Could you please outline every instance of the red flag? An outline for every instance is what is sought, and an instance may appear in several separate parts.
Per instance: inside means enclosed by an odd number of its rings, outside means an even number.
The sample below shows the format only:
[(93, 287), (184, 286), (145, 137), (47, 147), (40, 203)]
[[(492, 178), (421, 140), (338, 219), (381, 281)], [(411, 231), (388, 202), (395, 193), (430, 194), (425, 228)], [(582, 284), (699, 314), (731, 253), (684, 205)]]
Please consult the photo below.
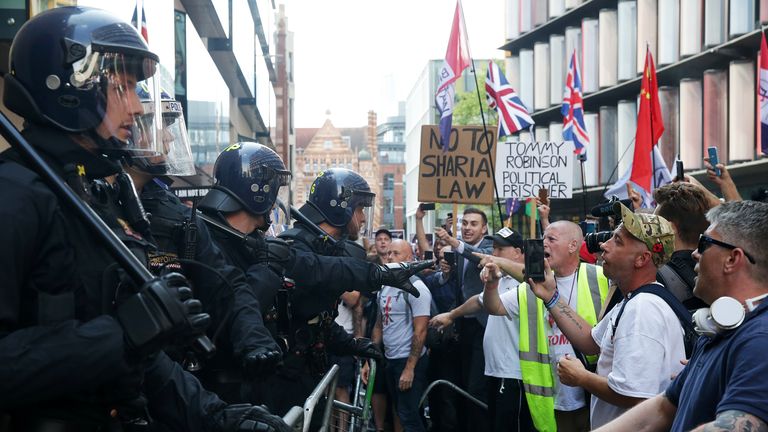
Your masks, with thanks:
[(469, 53), (466, 31), (464, 24), (460, 0), (457, 0), (450, 37), (444, 61), (438, 75), (438, 83), (435, 99), (437, 108), (440, 114), (440, 122), (439, 127), (443, 152), (448, 152), (448, 144), (451, 128), (455, 92), (453, 84), (470, 64), (471, 60)]
[(655, 68), (651, 52), (647, 49), (645, 64), (641, 85), (640, 100), (635, 141), (633, 162), (630, 180), (650, 193), (652, 192), (652, 179), (653, 175), (652, 158), (653, 147), (658, 141), (664, 130), (661, 109), (658, 97), (658, 87)]
[(760, 125), (758, 128), (758, 133), (760, 138), (758, 141), (758, 154), (763, 154), (768, 155), (768, 44), (766, 44), (766, 38), (764, 32), (761, 36), (761, 44), (759, 65), (758, 88), (759, 120)]

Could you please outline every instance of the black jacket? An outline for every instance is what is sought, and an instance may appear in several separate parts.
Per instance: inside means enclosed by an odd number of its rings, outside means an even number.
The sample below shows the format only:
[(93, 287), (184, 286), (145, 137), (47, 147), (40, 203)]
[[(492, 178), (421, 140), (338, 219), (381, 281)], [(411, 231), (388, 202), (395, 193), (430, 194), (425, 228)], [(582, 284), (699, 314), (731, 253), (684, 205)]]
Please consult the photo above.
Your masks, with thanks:
[[(204, 310), (212, 316), (212, 323), (209, 329), (209, 336), (214, 337), (217, 329), (222, 328), (216, 342), (221, 348), (218, 352), (226, 356), (234, 356), (238, 361), (246, 353), (259, 347), (278, 349), (276, 344), (264, 326), (259, 300), (240, 269), (230, 263), (214, 241), (208, 228), (202, 220), (196, 218), (197, 239), (192, 259), (208, 267), (207, 269), (197, 265), (181, 264), (194, 289), (195, 297), (201, 300)], [(150, 213), (151, 229), (158, 246), (159, 252), (150, 255), (150, 267), (157, 271), (160, 263), (173, 262), (175, 258), (183, 255), (184, 241), (184, 222), (190, 220), (192, 210), (180, 202), (176, 196), (165, 188), (163, 184), (153, 181), (146, 184), (141, 193), (141, 200), (146, 211)], [(219, 273), (220, 277), (212, 269)]]
[[(86, 226), (79, 221), (68, 207), (60, 205), (58, 199), (36, 174), (18, 161), (16, 154), (9, 150), (0, 162), (0, 280), (0, 411), (17, 418), (29, 415), (105, 424), (108, 420), (109, 408), (121, 405), (122, 398), (134, 396), (152, 383), (152, 377), (142, 374), (147, 360), (140, 364), (129, 362), (126, 357), (122, 328), (113, 315), (116, 305), (135, 289), (120, 276), (116, 263)], [(60, 174), (64, 175), (66, 166), (71, 165), (75, 174), (80, 164), (85, 176), (68, 175), (74, 188), (78, 190), (81, 178), (90, 187), (91, 181), (116, 173), (120, 166), (105, 158), (86, 151), (60, 131), (38, 127), (25, 130), (24, 135)], [(108, 187), (93, 190), (91, 206), (106, 224), (133, 250), (140, 254), (151, 246), (123, 221), (120, 207), (113, 200)], [(201, 402), (192, 409), (209, 416), (226, 406), (214, 395), (197, 389), (199, 393), (186, 395), (188, 399)], [(181, 422), (178, 407), (168, 406), (157, 412), (159, 421)], [(199, 424), (186, 424), (183, 430), (216, 430)]]

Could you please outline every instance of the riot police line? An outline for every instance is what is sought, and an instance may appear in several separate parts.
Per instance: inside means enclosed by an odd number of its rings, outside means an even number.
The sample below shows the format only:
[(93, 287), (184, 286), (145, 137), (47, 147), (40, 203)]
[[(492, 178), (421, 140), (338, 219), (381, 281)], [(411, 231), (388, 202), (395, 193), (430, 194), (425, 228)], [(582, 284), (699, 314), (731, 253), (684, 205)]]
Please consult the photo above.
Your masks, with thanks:
[(29, 20), (18, 32), (11, 47), (9, 72), (5, 77), (4, 104), (26, 121), (21, 133), (2, 115), (0, 129), (13, 148), (0, 155), (0, 263), (0, 431), (286, 431), (288, 427), (278, 415), (303, 402), (328, 368), (327, 352), (380, 358), (380, 350), (368, 340), (351, 338), (333, 320), (338, 295), (349, 290), (372, 292), (385, 283), (419, 295), (407, 279), (430, 263), (381, 266), (366, 262), (354, 242), (369, 218), (375, 196), (361, 175), (345, 169), (330, 169), (316, 178), (308, 201), (299, 211), (307, 218), (274, 240), (264, 236), (277, 195), (291, 176), (277, 154), (256, 143), (238, 143), (224, 150), (214, 166), (216, 185), (199, 204), (200, 215), (180, 202), (169, 190), (169, 176), (191, 174), (191, 153), (178, 103), (163, 93), (154, 77), (159, 61), (133, 27), (101, 10), (79, 7), (64, 7), (46, 11)]

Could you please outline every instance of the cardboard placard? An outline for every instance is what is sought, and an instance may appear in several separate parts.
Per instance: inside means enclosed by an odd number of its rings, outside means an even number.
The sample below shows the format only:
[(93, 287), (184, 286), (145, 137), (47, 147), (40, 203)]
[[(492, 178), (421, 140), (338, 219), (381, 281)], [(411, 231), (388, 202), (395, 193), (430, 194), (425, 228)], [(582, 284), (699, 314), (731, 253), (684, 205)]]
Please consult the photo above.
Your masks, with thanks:
[(550, 199), (571, 198), (572, 194), (573, 172), (576, 161), (572, 142), (527, 142), (510, 140), (499, 144), (497, 148), (496, 181), (500, 198), (524, 198), (536, 196), (541, 188), (548, 190)]
[(482, 126), (457, 126), (451, 129), (448, 151), (444, 153), (441, 146), (438, 125), (423, 125), (421, 133), (421, 147), (419, 173), (418, 202), (429, 202), (477, 204), (492, 204), (494, 195), (492, 161), (496, 154), (496, 127), (490, 127), (485, 135)]

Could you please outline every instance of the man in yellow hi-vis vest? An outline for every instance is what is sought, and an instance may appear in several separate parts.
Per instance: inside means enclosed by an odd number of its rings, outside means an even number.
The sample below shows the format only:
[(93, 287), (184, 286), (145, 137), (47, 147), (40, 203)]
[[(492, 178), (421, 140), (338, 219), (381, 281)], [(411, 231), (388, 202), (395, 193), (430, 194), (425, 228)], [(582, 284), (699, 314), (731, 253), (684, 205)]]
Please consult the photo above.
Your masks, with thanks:
[[(484, 304), (489, 314), (506, 315), (513, 319), (519, 319), (520, 326), (519, 355), (524, 388), (535, 427), (540, 431), (589, 431), (589, 411), (583, 388), (561, 385), (553, 368), (557, 360), (566, 355), (577, 357), (571, 344), (545, 309), (542, 301), (534, 296), (527, 284), (523, 283), (518, 288), (500, 296), (492, 284), (487, 284), (483, 296)], [(581, 229), (576, 224), (566, 221), (558, 221), (548, 226), (544, 232), (544, 249), (554, 275), (554, 279), (564, 301), (571, 305), (587, 322), (596, 323), (598, 314), (608, 292), (608, 280), (603, 276), (601, 267), (579, 263), (579, 249), (583, 240)], [(491, 267), (483, 276), (494, 273)], [(590, 357), (587, 361), (594, 363), (597, 359)]]
[(559, 358), (557, 370), (561, 382), (582, 387), (591, 393), (591, 427), (596, 428), (619, 416), (629, 408), (664, 391), (671, 381), (671, 376), (681, 370), (680, 360), (685, 359), (684, 334), (681, 322), (672, 308), (674, 301), (679, 309), (685, 309), (673, 295), (663, 295), (667, 292), (656, 280), (657, 269), (668, 261), (674, 249), (674, 233), (669, 222), (661, 216), (635, 213), (620, 204), (618, 206), (623, 222), (614, 232), (610, 240), (602, 244), (605, 272), (616, 284), (624, 297), (596, 326), (575, 313), (549, 275), (543, 282), (533, 284), (534, 293), (541, 299), (559, 326), (575, 346), (586, 354), (600, 354), (596, 373), (588, 371), (575, 360), (568, 357)]

